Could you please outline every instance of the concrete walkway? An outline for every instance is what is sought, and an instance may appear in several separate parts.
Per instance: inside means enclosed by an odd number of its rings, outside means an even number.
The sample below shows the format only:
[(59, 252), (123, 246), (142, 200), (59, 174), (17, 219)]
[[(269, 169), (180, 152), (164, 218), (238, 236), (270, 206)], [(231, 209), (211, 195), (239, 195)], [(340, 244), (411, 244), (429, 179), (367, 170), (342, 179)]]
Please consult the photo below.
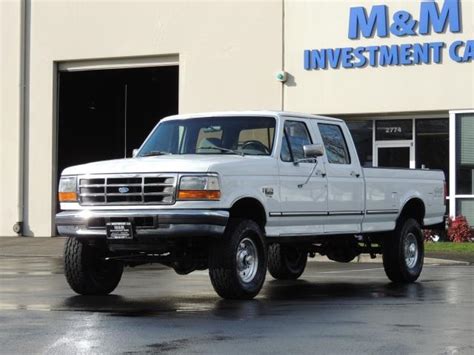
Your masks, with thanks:
[(43, 238), (41, 237), (0, 237), (0, 256), (23, 256), (27, 257), (32, 256), (59, 257), (63, 257), (63, 249), (66, 238), (62, 237)]

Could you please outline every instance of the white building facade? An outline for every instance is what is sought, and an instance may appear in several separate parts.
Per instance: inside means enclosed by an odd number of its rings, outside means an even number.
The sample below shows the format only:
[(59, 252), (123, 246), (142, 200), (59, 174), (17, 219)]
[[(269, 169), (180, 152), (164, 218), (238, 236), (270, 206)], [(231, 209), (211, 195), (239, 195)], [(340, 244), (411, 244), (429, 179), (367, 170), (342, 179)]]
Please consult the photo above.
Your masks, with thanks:
[(20, 226), (22, 235), (46, 237), (55, 235), (54, 216), (57, 210), (56, 191), (59, 173), (65, 166), (90, 161), (128, 156), (160, 118), (170, 114), (206, 111), (270, 109), (330, 115), (346, 119), (354, 136), (362, 163), (367, 166), (444, 169), (449, 183), (449, 215), (465, 215), (474, 226), (474, 0), (405, 1), (395, 0), (363, 0), (157, 1), (3, 0), (0, 4), (0, 236), (14, 236), (13, 225)]

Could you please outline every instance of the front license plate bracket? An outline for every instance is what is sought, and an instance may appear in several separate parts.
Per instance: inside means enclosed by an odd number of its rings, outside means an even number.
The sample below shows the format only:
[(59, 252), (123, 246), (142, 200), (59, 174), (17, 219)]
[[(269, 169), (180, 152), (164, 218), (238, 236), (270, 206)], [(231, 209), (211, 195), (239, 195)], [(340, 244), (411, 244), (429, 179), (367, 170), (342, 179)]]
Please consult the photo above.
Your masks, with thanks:
[(131, 240), (134, 238), (133, 227), (131, 222), (111, 222), (106, 224), (106, 236), (108, 240)]

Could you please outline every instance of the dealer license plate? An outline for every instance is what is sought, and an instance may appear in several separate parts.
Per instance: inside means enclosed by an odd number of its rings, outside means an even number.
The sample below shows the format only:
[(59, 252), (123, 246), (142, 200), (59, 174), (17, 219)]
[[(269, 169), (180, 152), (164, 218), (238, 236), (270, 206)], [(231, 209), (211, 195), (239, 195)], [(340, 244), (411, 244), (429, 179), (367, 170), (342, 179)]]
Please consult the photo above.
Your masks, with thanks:
[(133, 231), (132, 224), (129, 222), (112, 222), (106, 224), (106, 229), (107, 239), (114, 240), (126, 240), (133, 239)]

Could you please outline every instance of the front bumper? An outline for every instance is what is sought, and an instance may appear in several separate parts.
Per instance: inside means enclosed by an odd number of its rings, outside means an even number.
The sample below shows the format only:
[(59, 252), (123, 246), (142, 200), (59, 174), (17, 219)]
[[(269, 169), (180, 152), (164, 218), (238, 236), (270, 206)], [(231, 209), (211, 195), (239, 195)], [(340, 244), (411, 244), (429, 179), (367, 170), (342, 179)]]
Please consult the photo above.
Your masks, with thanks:
[(172, 210), (168, 209), (132, 210), (129, 209), (125, 210), (85, 210), (65, 211), (61, 212), (56, 215), (56, 224), (59, 235), (63, 236), (74, 237), (106, 239), (106, 223), (113, 222), (131, 222), (134, 227), (134, 232), (135, 236), (141, 239), (148, 237), (158, 238), (185, 237), (218, 237), (223, 234), (229, 217), (229, 212), (224, 210)]

